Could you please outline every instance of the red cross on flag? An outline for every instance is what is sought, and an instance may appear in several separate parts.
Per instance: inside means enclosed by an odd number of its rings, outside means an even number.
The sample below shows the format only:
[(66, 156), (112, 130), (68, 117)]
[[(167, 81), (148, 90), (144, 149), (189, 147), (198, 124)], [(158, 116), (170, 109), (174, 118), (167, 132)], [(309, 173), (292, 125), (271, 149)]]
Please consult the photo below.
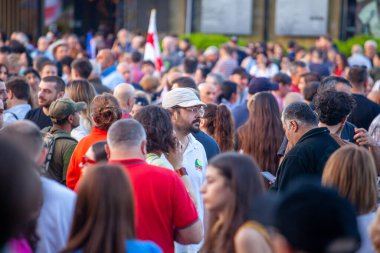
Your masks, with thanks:
[(161, 72), (163, 64), (161, 56), (160, 47), (157, 33), (156, 20), (156, 10), (152, 8), (150, 19), (147, 37), (144, 56), (144, 60), (149, 60), (155, 63), (156, 69), (159, 72)]

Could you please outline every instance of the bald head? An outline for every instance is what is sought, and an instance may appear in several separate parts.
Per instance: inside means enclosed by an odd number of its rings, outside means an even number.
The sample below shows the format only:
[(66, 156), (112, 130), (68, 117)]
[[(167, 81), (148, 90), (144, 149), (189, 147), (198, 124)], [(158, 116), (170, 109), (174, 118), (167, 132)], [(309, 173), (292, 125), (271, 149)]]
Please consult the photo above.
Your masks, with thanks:
[(126, 83), (122, 83), (122, 84), (117, 85), (114, 90), (114, 95), (118, 101), (120, 105), (121, 108), (127, 112), (130, 113), (134, 104), (135, 89), (134, 88), (131, 84)]
[(128, 63), (124, 62), (120, 62), (117, 66), (117, 72), (119, 72), (123, 77), (125, 82), (130, 82), (131, 78), (131, 69)]
[(293, 92), (289, 92), (285, 97), (283, 101), (283, 107), (284, 109), (288, 107), (288, 105), (289, 105), (296, 102), (304, 102), (304, 100), (303, 96), (299, 93)]
[(22, 148), (29, 157), (35, 161), (39, 156), (43, 147), (43, 137), (38, 126), (31, 121), (27, 120), (19, 120), (5, 127), (0, 131), (0, 135), (8, 136), (12, 136), (12, 140)]
[(216, 94), (216, 88), (214, 84), (205, 82), (198, 85), (198, 89), (200, 94), (201, 101), (205, 103), (213, 103), (215, 102)]
[(113, 55), (111, 50), (109, 49), (103, 49), (99, 51), (96, 58), (97, 62), (100, 64), (102, 71), (113, 65), (115, 61), (115, 59)]
[(133, 119), (126, 119), (122, 120), (117, 120), (110, 128), (107, 135), (107, 142), (110, 149), (111, 155), (112, 157), (112, 152), (116, 151), (125, 150), (129, 150), (134, 149), (139, 150), (142, 142), (146, 140), (146, 134), (144, 129), (142, 125), (137, 121)]

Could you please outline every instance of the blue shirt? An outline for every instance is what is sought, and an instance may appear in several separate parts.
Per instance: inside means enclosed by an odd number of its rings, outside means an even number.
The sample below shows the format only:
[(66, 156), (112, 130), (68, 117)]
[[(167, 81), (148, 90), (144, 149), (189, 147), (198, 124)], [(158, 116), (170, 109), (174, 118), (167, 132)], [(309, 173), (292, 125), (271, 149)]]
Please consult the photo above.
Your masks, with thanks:
[(104, 70), (101, 75), (102, 84), (107, 87), (111, 90), (115, 90), (114, 89), (118, 84), (126, 82), (125, 81), (123, 77), (116, 69), (116, 65), (114, 65)]
[[(149, 241), (133, 240), (126, 240), (126, 252), (131, 253), (162, 253), (162, 250), (154, 243)], [(78, 250), (74, 252), (77, 253), (81, 253), (82, 251), (83, 250)]]
[(136, 252), (136, 253), (140, 252), (149, 253), (160, 253), (163, 251), (154, 243), (149, 241), (131, 240), (127, 240), (126, 243), (126, 250), (128, 253), (132, 253)]
[(235, 129), (237, 129), (241, 126), (248, 120), (249, 116), (249, 111), (247, 107), (247, 100), (245, 100), (245, 101), (240, 104), (239, 104), (232, 108), (231, 112), (232, 112), (234, 118), (235, 124)]

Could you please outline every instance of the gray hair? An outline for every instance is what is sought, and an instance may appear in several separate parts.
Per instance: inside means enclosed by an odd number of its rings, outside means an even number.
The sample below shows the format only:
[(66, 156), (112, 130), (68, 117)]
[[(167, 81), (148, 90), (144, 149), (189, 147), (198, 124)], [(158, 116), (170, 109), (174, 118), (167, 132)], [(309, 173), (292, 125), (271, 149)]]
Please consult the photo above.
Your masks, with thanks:
[(142, 125), (137, 121), (133, 119), (122, 119), (124, 120), (119, 120), (112, 124), (108, 131), (107, 142), (111, 149), (116, 148), (131, 148), (139, 146), (143, 140), (146, 140), (146, 134), (144, 129)]
[(364, 47), (372, 46), (376, 49), (377, 49), (377, 45), (378, 46), (376, 41), (372, 40), (367, 40), (364, 45)]
[(305, 62), (299, 61), (295, 61), (291, 63), (289, 67), (289, 72), (293, 75), (297, 72), (297, 68), (306, 68), (307, 66)]
[(319, 122), (316, 114), (310, 107), (310, 106), (305, 103), (300, 102), (296, 102), (291, 104), (285, 108), (282, 114), (282, 120), (285, 124), (286, 121), (295, 120), (298, 124), (302, 125), (313, 126), (317, 126)]
[(44, 147), (43, 136), (39, 128), (36, 124), (31, 121), (25, 120), (20, 120), (4, 127), (0, 132), (0, 136), (11, 136), (12, 140), (17, 144), (25, 151), (28, 156), (34, 160), (40, 153), (43, 147)]
[(322, 80), (318, 88), (318, 93), (325, 92), (323, 91), (330, 90), (335, 90), (336, 86), (340, 83), (345, 85), (351, 88), (352, 86), (352, 85), (349, 80), (346, 79), (342, 77), (332, 76), (328, 76)]

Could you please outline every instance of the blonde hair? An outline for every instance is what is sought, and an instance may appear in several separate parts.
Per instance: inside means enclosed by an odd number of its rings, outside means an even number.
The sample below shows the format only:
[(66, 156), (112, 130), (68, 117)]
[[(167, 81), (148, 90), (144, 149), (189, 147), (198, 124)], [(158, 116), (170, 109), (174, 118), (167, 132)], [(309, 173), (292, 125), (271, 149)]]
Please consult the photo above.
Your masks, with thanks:
[(147, 93), (154, 93), (160, 85), (160, 80), (158, 78), (151, 76), (144, 76), (140, 82), (140, 84)]
[(90, 111), (90, 105), (92, 101), (96, 95), (96, 91), (92, 84), (88, 81), (84, 79), (81, 79), (77, 80), (71, 80), (67, 85), (65, 89), (65, 92), (69, 98), (70, 98), (75, 102), (85, 102), (87, 105), (86, 109), (80, 113), (84, 121), (85, 127), (88, 131), (90, 131), (93, 125), (92, 123)]
[(322, 184), (331, 187), (336, 188), (339, 193), (350, 201), (356, 209), (359, 215), (369, 213), (375, 208), (378, 195), (377, 182), (377, 173), (374, 161), (370, 153), (365, 148), (354, 145), (349, 145), (339, 149), (335, 152), (332, 155), (326, 163), (322, 177)]

